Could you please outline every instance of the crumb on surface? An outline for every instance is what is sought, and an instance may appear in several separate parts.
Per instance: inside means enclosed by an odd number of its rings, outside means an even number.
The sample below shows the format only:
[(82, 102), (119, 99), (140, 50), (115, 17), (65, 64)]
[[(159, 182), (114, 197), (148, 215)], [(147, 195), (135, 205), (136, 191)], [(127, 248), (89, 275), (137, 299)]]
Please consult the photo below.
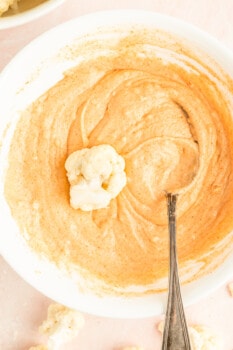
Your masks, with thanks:
[(232, 282), (228, 284), (228, 289), (231, 296), (233, 297), (233, 282)]
[(164, 327), (164, 321), (160, 321), (157, 325), (157, 330), (161, 333), (163, 333)]
[(128, 346), (130, 347), (125, 347), (121, 349), (123, 350), (144, 350), (144, 348), (136, 346)]

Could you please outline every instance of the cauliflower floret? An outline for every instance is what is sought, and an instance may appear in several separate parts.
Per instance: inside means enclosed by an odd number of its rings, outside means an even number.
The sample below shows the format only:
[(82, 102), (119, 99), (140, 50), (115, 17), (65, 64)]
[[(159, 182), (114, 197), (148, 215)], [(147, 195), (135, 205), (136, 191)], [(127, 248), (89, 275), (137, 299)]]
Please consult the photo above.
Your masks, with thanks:
[(90, 148), (86, 148), (73, 152), (67, 159), (65, 163), (65, 168), (67, 172), (67, 176), (70, 183), (70, 204), (75, 209), (82, 209), (84, 212), (107, 207), (111, 200), (117, 196), (126, 184), (125, 163), (124, 159), (118, 154), (112, 146), (108, 145), (100, 145)]
[(17, 6), (17, 2), (20, 0), (0, 0), (0, 16), (10, 8), (10, 7), (15, 8)]
[[(193, 326), (188, 327), (189, 334), (190, 338), (191, 348), (193, 350), (218, 350), (222, 349), (221, 345), (215, 334), (208, 328), (203, 326), (197, 325)], [(159, 332), (163, 333), (164, 327), (164, 321), (162, 321), (158, 324), (157, 328)]]
[(48, 348), (44, 345), (35, 345), (37, 346), (33, 346), (28, 349), (30, 350), (48, 350)]
[(50, 305), (48, 309), (48, 315), (46, 320), (42, 324), (39, 329), (41, 333), (48, 336), (48, 350), (55, 350), (59, 348), (62, 344), (70, 340), (76, 336), (81, 328), (83, 327), (84, 323), (84, 319), (81, 313), (75, 310), (70, 309), (62, 305), (54, 303)]
[(213, 334), (209, 328), (202, 326), (197, 326), (199, 325), (195, 326), (189, 327), (190, 341), (192, 350), (220, 350), (221, 346), (216, 336), (216, 335)]
[(233, 282), (232, 282), (228, 284), (228, 289), (231, 296), (233, 297)]

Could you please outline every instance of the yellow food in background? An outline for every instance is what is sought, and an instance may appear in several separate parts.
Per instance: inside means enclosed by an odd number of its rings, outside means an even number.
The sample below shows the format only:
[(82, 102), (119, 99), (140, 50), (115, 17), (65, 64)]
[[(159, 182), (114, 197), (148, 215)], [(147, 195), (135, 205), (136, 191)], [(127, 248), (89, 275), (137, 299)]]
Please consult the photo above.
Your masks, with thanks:
[(0, 16), (11, 8), (13, 9), (17, 9), (18, 3), (21, 0), (0, 0)]

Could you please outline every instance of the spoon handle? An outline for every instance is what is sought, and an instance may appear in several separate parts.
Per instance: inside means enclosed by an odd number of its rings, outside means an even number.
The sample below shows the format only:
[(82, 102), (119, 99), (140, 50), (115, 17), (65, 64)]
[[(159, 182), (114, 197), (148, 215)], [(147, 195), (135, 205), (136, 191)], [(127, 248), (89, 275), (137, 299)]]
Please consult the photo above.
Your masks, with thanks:
[(181, 294), (180, 289), (180, 285), (179, 281), (177, 260), (176, 243), (176, 207), (177, 195), (175, 194), (167, 193), (168, 217), (169, 221), (170, 255), (170, 262), (169, 285), (168, 300), (167, 307), (163, 337), (162, 350), (191, 350), (190, 342), (189, 337), (183, 306)]

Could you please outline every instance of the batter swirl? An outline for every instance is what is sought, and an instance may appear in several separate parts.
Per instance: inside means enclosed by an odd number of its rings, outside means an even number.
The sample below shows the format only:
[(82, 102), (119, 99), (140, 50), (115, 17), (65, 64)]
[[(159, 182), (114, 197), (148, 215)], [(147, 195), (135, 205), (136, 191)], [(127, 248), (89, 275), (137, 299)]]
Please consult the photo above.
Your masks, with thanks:
[[(77, 270), (110, 291), (125, 292), (129, 286), (144, 287), (143, 291), (156, 288), (156, 282), (167, 276), (168, 242), (166, 202), (164, 194), (165, 190), (179, 193), (177, 213), (179, 261), (184, 270), (192, 260), (202, 264), (196, 275), (200, 276), (206, 270), (213, 256), (220, 252), (213, 248), (233, 229), (233, 220), (230, 216), (233, 206), (233, 127), (232, 114), (233, 108), (232, 81), (214, 62), (186, 46), (179, 40), (161, 32), (150, 33), (140, 31), (130, 33), (118, 42), (104, 38), (97, 43), (91, 39), (77, 44), (76, 52), (85, 58), (76, 68), (66, 72), (64, 78), (30, 106), (20, 119), (13, 138), (9, 158), (9, 167), (6, 179), (5, 194), (13, 213), (23, 232), (27, 232), (28, 242), (32, 248), (60, 266)], [(69, 188), (64, 167), (67, 156), (76, 150), (109, 143), (126, 161), (127, 184), (117, 198), (113, 199), (108, 208), (95, 210), (90, 213), (72, 209), (69, 204)]]

